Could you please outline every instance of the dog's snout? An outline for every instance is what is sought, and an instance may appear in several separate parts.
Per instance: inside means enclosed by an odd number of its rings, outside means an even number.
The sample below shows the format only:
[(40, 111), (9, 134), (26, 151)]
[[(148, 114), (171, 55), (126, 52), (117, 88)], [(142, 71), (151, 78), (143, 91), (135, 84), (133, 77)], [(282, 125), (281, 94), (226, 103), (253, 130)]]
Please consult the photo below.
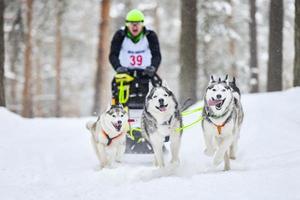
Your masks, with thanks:
[(216, 95), (217, 99), (221, 99), (222, 97), (222, 95), (218, 94)]
[(117, 121), (118, 124), (122, 124), (122, 121), (120, 120)]
[(160, 104), (164, 104), (164, 99), (161, 98), (158, 100)]

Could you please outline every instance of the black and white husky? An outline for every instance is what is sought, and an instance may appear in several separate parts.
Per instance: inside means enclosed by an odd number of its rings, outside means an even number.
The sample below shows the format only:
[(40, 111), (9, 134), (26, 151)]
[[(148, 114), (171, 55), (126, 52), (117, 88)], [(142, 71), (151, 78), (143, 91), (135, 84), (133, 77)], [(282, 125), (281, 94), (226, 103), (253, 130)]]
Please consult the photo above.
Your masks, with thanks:
[(209, 156), (214, 156), (213, 164), (217, 166), (224, 160), (224, 170), (230, 170), (230, 159), (235, 159), (236, 157), (237, 145), (239, 137), (241, 124), (242, 124), (244, 114), (242, 108), (240, 92), (238, 88), (235, 83), (235, 77), (232, 82), (227, 81), (228, 77), (227, 75), (224, 81), (220, 79), (217, 81), (215, 81), (212, 75), (209, 84), (204, 95), (204, 103), (202, 127), (206, 146), (204, 153)]
[(171, 91), (167, 87), (163, 86), (153, 87), (148, 94), (146, 98), (145, 105), (142, 115), (141, 125), (143, 137), (147, 139), (151, 144), (153, 148), (154, 152), (154, 164), (161, 168), (165, 166), (163, 155), (163, 147), (166, 136), (170, 138), (170, 145), (172, 157), (171, 163), (178, 164), (179, 162), (179, 151), (181, 140), (182, 131), (176, 131), (176, 129), (182, 126), (182, 120), (177, 100)]
[(99, 116), (96, 122), (89, 121), (86, 125), (87, 129), (91, 132), (92, 135), (91, 140), (97, 156), (100, 162), (100, 167), (101, 169), (105, 167), (111, 167), (114, 161), (121, 162), (121, 159), (125, 151), (125, 146), (126, 134), (129, 126), (128, 123), (128, 114), (124, 109), (122, 105), (113, 105), (108, 108), (106, 112)]

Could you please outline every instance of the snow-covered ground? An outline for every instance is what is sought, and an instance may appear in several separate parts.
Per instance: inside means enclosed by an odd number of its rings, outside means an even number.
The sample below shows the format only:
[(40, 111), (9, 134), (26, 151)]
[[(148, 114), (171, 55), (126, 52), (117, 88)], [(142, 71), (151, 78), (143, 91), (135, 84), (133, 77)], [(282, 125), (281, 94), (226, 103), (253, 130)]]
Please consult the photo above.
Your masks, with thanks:
[[(199, 124), (184, 132), (181, 151), (181, 164), (177, 169), (167, 165), (166, 169), (160, 170), (152, 166), (152, 157), (148, 155), (127, 155), (123, 164), (120, 164), (113, 169), (96, 170), (98, 162), (90, 144), (90, 136), (85, 127), (85, 123), (92, 118), (72, 119), (24, 119), (0, 107), (0, 200), (25, 200), (82, 199), (86, 200), (95, 199), (99, 200), (112, 199), (138, 200), (183, 199), (219, 199), (264, 199), (281, 200), (300, 199), (300, 88), (294, 88), (287, 91), (243, 96), (242, 100), (245, 112), (245, 118), (241, 133), (237, 160), (232, 161), (232, 170), (228, 172), (222, 172), (222, 165), (215, 169), (212, 165), (212, 159), (203, 155), (203, 141), (201, 128)], [(187, 117), (186, 122), (195, 119), (197, 115)]]

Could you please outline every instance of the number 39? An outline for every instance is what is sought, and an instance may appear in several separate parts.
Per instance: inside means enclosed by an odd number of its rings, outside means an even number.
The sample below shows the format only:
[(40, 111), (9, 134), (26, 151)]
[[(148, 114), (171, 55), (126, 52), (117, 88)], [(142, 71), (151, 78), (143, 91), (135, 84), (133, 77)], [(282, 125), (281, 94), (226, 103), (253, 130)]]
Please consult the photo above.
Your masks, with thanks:
[(130, 58), (130, 62), (131, 60), (130, 64), (133, 66), (139, 65), (138, 66), (142, 65), (143, 57), (140, 55), (136, 55), (138, 56), (131, 55)]

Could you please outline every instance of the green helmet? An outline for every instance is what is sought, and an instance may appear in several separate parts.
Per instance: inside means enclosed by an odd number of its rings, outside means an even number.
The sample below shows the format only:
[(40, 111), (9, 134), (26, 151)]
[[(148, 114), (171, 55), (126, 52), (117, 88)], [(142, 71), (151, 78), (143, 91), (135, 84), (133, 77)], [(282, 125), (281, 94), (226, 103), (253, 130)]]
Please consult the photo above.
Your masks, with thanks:
[(126, 22), (144, 22), (144, 15), (141, 11), (137, 9), (134, 9), (130, 11), (127, 14), (126, 18)]

